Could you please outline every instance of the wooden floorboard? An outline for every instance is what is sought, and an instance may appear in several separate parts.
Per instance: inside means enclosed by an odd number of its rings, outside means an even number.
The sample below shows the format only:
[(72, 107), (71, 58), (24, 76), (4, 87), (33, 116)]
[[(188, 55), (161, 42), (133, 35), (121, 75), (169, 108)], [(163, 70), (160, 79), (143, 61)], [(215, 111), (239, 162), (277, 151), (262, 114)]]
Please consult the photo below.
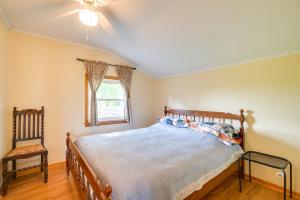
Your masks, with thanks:
[[(24, 174), (18, 177), (10, 183), (7, 196), (3, 196), (1, 200), (50, 200), (84, 200), (83, 196), (79, 193), (79, 189), (75, 183), (71, 175), (67, 178), (65, 171), (65, 166), (61, 164), (59, 165), (54, 165), (49, 168), (49, 182), (46, 184), (43, 183), (43, 178), (42, 173)], [(202, 199), (207, 200), (282, 200), (283, 198), (282, 194), (273, 190), (266, 188), (259, 184), (253, 182), (251, 183), (248, 181), (243, 181), (243, 192), (239, 194), (238, 187), (238, 180), (236, 176), (232, 176), (227, 179), (218, 187)]]
[[(282, 200), (283, 198), (283, 194), (281, 193), (265, 187), (261, 185), (254, 182), (251, 182), (251, 183), (247, 180), (243, 181), (242, 187), (243, 189), (242, 193), (239, 192), (238, 179), (236, 176), (232, 175), (214, 190), (205, 197), (204, 196), (203, 200)], [(291, 198), (287, 197), (287, 200)]]
[(43, 184), (43, 174), (39, 172), (31, 173), (33, 174), (26, 174), (18, 177), (9, 184), (8, 193), (7, 195), (2, 197), (2, 200), (63, 200), (79, 200), (84, 199), (79, 192), (79, 189), (75, 183), (72, 176), (67, 177), (65, 171), (65, 165), (56, 165), (49, 167), (49, 180), (47, 184)]

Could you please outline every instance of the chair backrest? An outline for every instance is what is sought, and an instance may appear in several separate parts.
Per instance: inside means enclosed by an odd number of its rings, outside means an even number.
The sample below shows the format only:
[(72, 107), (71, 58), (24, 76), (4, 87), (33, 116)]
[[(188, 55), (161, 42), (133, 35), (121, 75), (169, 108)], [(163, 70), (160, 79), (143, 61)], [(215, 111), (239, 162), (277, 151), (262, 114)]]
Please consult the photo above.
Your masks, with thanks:
[(44, 145), (44, 107), (41, 108), (41, 110), (31, 109), (26, 109), (18, 111), (16, 107), (14, 107), (13, 114), (13, 134), (12, 145), (13, 149), (16, 148), (16, 143), (20, 141), (23, 141), (40, 139), (42, 144)]

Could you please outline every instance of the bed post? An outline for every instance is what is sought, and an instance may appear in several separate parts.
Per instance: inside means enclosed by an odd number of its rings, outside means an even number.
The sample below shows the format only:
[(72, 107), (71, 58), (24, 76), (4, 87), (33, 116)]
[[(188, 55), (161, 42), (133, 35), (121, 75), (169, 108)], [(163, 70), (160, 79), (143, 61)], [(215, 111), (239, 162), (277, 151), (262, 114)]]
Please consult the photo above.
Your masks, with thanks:
[(103, 191), (103, 193), (105, 197), (102, 199), (107, 199), (107, 200), (111, 199), (112, 187), (111, 186), (107, 184), (106, 186), (105, 184), (105, 187)]
[(66, 172), (67, 176), (69, 176), (69, 172), (70, 170), (69, 165), (69, 161), (70, 157), (69, 159), (70, 153), (69, 145), (70, 137), (70, 133), (68, 132), (67, 132), (66, 136), (67, 134), (66, 143), (67, 148), (66, 151)]
[(244, 113), (244, 109), (240, 109), (240, 135), (242, 139), (242, 141), (241, 146), (244, 151), (244, 124), (245, 118)]
[[(245, 149), (244, 134), (245, 133), (244, 130), (244, 124), (245, 118), (244, 113), (244, 109), (240, 109), (240, 134), (242, 141), (243, 142), (239, 145), (241, 146), (244, 151)], [(241, 178), (244, 179), (244, 168), (245, 164), (244, 163), (246, 162), (242, 161), (241, 165), (242, 171)], [(239, 160), (238, 161), (239, 163)]]
[(166, 117), (168, 113), (168, 109), (167, 106), (164, 106), (164, 114)]

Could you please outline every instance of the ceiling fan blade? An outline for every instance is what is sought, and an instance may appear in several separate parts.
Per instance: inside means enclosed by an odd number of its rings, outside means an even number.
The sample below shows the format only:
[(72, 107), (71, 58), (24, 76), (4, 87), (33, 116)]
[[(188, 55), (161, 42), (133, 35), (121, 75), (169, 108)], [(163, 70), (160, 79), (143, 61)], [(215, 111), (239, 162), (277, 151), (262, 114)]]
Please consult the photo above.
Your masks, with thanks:
[(64, 13), (60, 15), (50, 19), (50, 21), (57, 20), (70, 16), (75, 14), (79, 12), (81, 9), (74, 9), (76, 10), (72, 10)]
[(115, 31), (115, 30), (113, 26), (107, 18), (107, 17), (100, 12), (96, 12), (99, 18), (99, 24), (108, 35), (113, 36), (114, 36), (116, 32)]
[(34, 10), (37, 11), (42, 10), (40, 11), (44, 11), (46, 9), (51, 9), (62, 8), (68, 6), (76, 5), (76, 1), (75, 3), (74, 0), (54, 0), (50, 1), (45, 1), (35, 4)]
[[(128, 30), (128, 28), (115, 14), (111, 12), (111, 10), (108, 5), (108, 7), (104, 7), (100, 9), (102, 10), (100, 11), (113, 29), (114, 34), (118, 34), (116, 35), (122, 34), (122, 37), (127, 37), (128, 39), (132, 38), (130, 30)], [(101, 19), (100, 20), (101, 22)]]

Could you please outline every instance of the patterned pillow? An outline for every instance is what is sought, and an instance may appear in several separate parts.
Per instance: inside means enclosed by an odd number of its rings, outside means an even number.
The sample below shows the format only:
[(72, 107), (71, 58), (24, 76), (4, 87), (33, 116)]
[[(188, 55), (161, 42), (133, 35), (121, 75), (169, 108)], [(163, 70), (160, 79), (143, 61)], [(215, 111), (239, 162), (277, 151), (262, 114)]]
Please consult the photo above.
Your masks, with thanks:
[(160, 121), (160, 122), (164, 124), (173, 125), (179, 128), (188, 128), (189, 126), (190, 121), (187, 119), (173, 118), (169, 116), (165, 116), (161, 118)]
[(217, 124), (214, 122), (202, 122), (203, 125), (207, 126), (211, 126)]
[(207, 133), (211, 133), (216, 135), (215, 131), (209, 128), (211, 127), (211, 126), (215, 124), (216, 123), (210, 122), (191, 122), (190, 124), (190, 128), (195, 130), (198, 131)]
[(186, 119), (182, 119), (178, 118), (177, 119), (173, 119), (173, 125), (178, 127), (179, 128), (188, 128), (189, 126), (190, 120)]
[(164, 124), (173, 125), (173, 119), (169, 116), (165, 116), (161, 118), (160, 121), (160, 122)]
[(216, 135), (214, 136), (218, 136), (219, 134), (219, 132), (211, 128), (211, 126), (203, 125), (205, 126), (200, 125), (199, 129), (197, 130), (205, 133)]
[(239, 144), (243, 141), (242, 140), (239, 134), (234, 128), (234, 127), (228, 124), (218, 123), (219, 124), (212, 125), (210, 128), (218, 133), (218, 135), (217, 135), (219, 140), (224, 141), (223, 143), (227, 145), (228, 143), (228, 142), (232, 144)]
[(190, 128), (197, 131), (200, 129), (198, 129), (201, 123), (199, 122), (190, 122), (189, 127)]

